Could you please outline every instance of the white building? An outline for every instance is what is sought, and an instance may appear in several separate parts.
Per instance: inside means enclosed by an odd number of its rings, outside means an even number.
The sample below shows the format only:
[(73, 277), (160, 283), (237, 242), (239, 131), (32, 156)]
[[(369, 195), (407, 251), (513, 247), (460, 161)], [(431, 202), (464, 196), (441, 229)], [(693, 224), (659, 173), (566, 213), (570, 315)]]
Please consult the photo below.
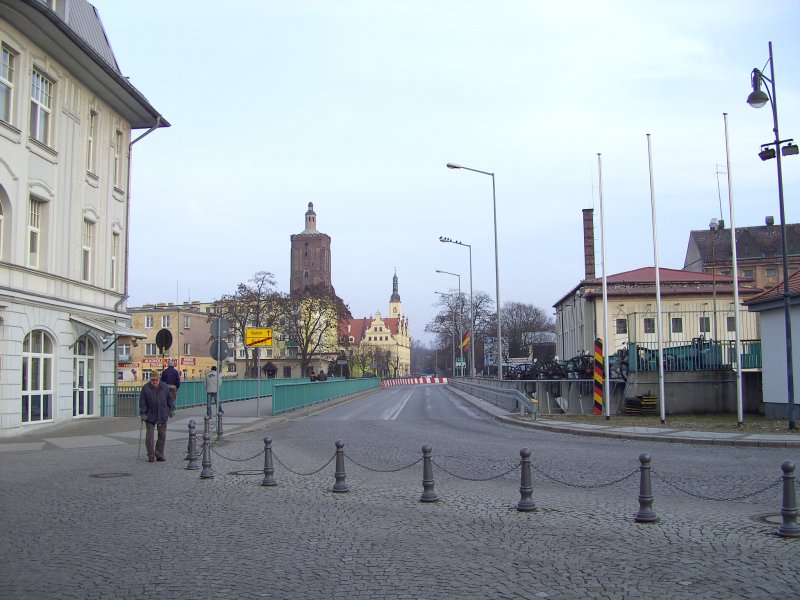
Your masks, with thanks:
[(116, 377), (115, 344), (120, 338), (143, 337), (132, 330), (126, 313), (130, 167), (133, 130), (170, 126), (120, 72), (96, 10), (85, 0), (0, 0), (0, 436), (22, 433), (26, 428), (100, 414), (100, 386), (114, 384)]

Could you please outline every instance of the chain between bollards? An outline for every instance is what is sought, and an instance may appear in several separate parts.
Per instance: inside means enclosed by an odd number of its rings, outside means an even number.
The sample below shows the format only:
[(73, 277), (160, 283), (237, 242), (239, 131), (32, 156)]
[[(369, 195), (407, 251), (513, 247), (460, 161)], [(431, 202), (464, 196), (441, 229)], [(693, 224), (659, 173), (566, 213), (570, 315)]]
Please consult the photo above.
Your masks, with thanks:
[(264, 478), (261, 485), (264, 486), (276, 486), (277, 482), (274, 476), (274, 470), (272, 456), (272, 447), (271, 449), (272, 439), (270, 436), (266, 436), (263, 441), (265, 446), (264, 451), (265, 458), (264, 461)]
[(652, 508), (653, 504), (653, 500), (651, 481), (651, 457), (649, 453), (643, 453), (639, 455), (640, 465), (640, 490), (638, 498), (640, 506), (639, 510), (635, 514), (634, 520), (639, 523), (651, 523), (659, 520)]
[(795, 475), (794, 477), (795, 466), (792, 460), (787, 460), (782, 463), (781, 467), (783, 472), (783, 496), (781, 512), (782, 518), (782, 522), (778, 530), (777, 534), (782, 537), (800, 537), (800, 527), (797, 523), (798, 511), (796, 502), (795, 485)]
[(196, 424), (194, 420), (191, 420), (189, 424), (189, 439), (187, 457), (189, 462), (185, 470), (196, 470), (200, 468), (197, 461), (197, 441)]
[(344, 442), (341, 440), (336, 440), (335, 443), (336, 448), (335, 461), (335, 483), (332, 489), (333, 492), (338, 493), (345, 493), (349, 491), (349, 486), (345, 483), (346, 475), (344, 461)]
[(213, 478), (215, 474), (212, 468), (210, 445), (210, 438), (211, 436), (209, 432), (210, 424), (210, 416), (204, 417), (205, 425), (204, 423), (202, 462), (202, 470), (200, 476), (201, 479), (209, 479)]
[(429, 445), (425, 445), (422, 447), (423, 459), (423, 477), (422, 482), (423, 488), (423, 492), (420, 498), (420, 502), (437, 502), (439, 498), (434, 489), (434, 485), (435, 483), (433, 477), (431, 453), (433, 448)]
[(523, 512), (536, 510), (536, 506), (532, 498), (533, 488), (532, 484), (530, 458), (531, 454), (531, 450), (527, 448), (520, 449), (521, 465), (520, 500), (517, 505), (517, 510)]

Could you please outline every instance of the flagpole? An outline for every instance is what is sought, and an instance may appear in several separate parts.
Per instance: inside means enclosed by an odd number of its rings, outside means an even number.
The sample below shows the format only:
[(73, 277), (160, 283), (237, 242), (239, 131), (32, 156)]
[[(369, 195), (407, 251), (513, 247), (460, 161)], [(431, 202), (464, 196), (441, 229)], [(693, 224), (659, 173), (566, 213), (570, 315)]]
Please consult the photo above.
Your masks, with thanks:
[(603, 330), (604, 334), (603, 355), (604, 367), (603, 396), (605, 415), (605, 420), (610, 420), (609, 368), (609, 349), (610, 343), (608, 329), (608, 304), (607, 289), (605, 232), (604, 219), (604, 204), (601, 153), (597, 153), (598, 164), (599, 182), (600, 215), (601, 229), (601, 252), (602, 274), (603, 314)]
[(657, 224), (652, 159), (651, 138), (649, 133), (647, 137), (650, 186), (652, 227), (655, 269), (655, 276), (657, 307), (657, 316), (658, 356), (657, 354), (658, 367), (659, 399), (660, 409), (660, 420), (661, 424), (665, 424), (664, 369), (663, 352), (662, 311), (660, 287), (659, 260), (657, 234)]

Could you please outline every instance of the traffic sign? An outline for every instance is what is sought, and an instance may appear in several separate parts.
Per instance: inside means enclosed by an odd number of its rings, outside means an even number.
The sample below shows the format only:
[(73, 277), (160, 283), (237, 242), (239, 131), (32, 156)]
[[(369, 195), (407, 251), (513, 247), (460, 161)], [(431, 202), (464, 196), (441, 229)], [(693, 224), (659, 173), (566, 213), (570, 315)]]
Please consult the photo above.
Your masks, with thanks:
[(216, 340), (211, 343), (210, 350), (210, 354), (213, 359), (219, 361), (225, 360), (228, 356), (229, 352), (228, 344), (224, 341), (220, 340)]
[(214, 319), (211, 324), (210, 332), (213, 337), (224, 337), (228, 335), (230, 328), (230, 323), (227, 319), (219, 317)]
[(162, 354), (171, 347), (173, 339), (171, 332), (167, 328), (162, 328), (157, 332), (156, 337), (156, 347), (160, 350)]
[(272, 329), (266, 328), (245, 328), (245, 345), (248, 347), (272, 347), (273, 333)]

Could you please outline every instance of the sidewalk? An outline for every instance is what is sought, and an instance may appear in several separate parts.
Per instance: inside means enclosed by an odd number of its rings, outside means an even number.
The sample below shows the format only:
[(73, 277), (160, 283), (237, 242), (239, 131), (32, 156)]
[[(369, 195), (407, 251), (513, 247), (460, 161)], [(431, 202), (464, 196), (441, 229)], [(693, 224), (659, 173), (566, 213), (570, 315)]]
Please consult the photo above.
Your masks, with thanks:
[[(765, 447), (800, 448), (800, 436), (785, 434), (740, 434), (643, 427), (627, 427), (619, 425), (620, 419), (613, 419), (603, 424), (570, 423), (549, 417), (534, 419), (509, 413), (489, 403), (448, 386), (448, 389), (484, 413), (506, 424), (554, 432), (622, 439), (713, 445), (725, 445), (749, 447)], [(37, 428), (28, 433), (13, 437), (0, 439), (0, 454), (12, 452), (104, 447), (139, 443), (141, 424), (139, 417), (99, 417), (76, 420)], [(290, 418), (296, 418), (354, 399), (350, 396), (277, 416), (271, 416), (271, 397), (257, 399), (224, 403), (223, 436), (227, 435), (262, 430)], [(205, 406), (177, 410), (175, 417), (169, 421), (167, 443), (176, 442), (186, 443), (189, 421), (195, 420), (198, 434), (202, 434), (206, 410)], [(210, 425), (216, 426), (216, 415)]]

